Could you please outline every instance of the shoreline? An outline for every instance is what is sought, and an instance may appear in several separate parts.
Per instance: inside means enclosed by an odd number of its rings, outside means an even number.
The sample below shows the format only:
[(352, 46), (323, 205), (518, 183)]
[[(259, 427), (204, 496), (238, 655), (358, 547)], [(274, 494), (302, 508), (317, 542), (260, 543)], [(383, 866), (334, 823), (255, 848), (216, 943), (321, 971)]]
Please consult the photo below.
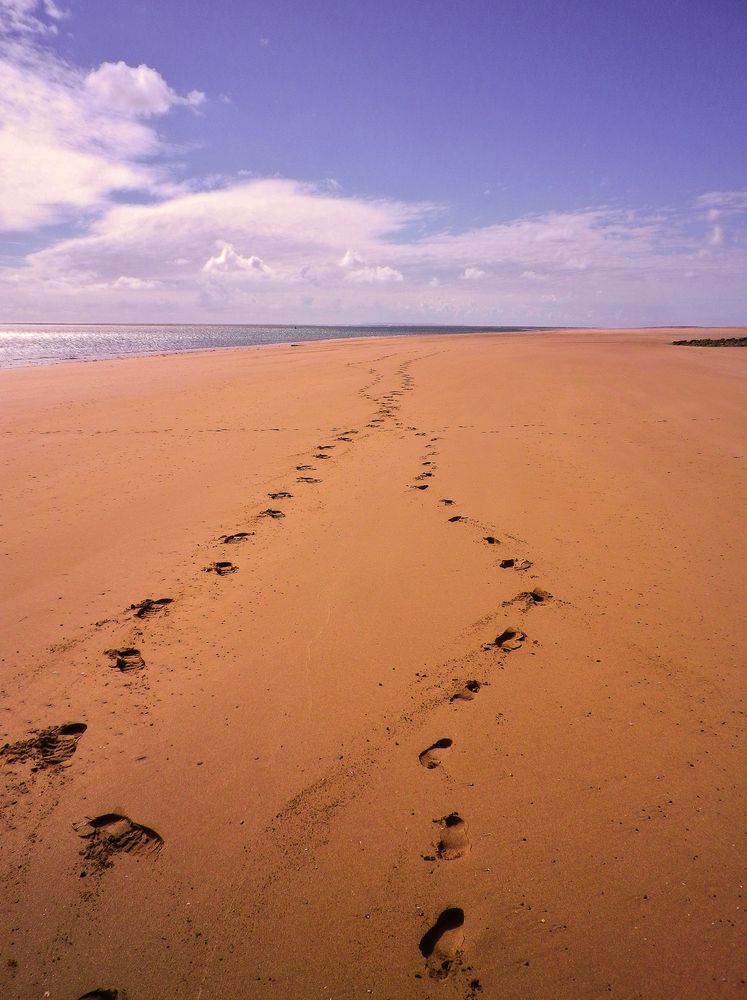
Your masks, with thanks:
[(96, 988), (126, 991), (130, 999), (239, 996), (307, 998), (326, 986), (333, 997), (376, 995), (402, 1000), (543, 996), (676, 996), (688, 1000), (740, 990), (745, 915), (739, 887), (745, 790), (741, 703), (747, 628), (734, 597), (747, 581), (742, 499), (747, 491), (747, 355), (675, 350), (663, 328), (330, 339), (268, 352), (225, 348), (115, 359), (122, 364), (29, 366), (5, 381), (2, 524), (11, 525), (0, 554), (0, 595), (9, 625), (0, 641), (4, 678), (0, 700), (0, 796), (8, 819), (1, 870), (2, 996), (79, 997)]

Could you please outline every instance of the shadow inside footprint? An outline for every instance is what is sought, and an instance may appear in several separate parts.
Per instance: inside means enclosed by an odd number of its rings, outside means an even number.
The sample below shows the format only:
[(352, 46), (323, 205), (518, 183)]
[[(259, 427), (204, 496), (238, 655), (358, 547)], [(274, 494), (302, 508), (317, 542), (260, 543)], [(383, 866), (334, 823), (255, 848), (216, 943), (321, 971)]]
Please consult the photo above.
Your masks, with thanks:
[(269, 498), (274, 500), (292, 498), (292, 493), (285, 491), (278, 491), (280, 492), (269, 493), (267, 494)]
[(226, 544), (239, 544), (256, 533), (253, 532), (239, 532), (228, 535), (221, 536), (220, 540)]
[(517, 603), (524, 603), (527, 608), (549, 602), (553, 596), (551, 593), (539, 587), (535, 587), (530, 591), (522, 592), (516, 595), (511, 601), (503, 602), (505, 605)]
[(204, 572), (212, 572), (219, 576), (226, 575), (236, 572), (238, 568), (237, 566), (229, 561), (216, 561), (209, 566), (204, 568)]
[(458, 701), (469, 701), (474, 699), (475, 695), (479, 692), (481, 685), (479, 681), (475, 680), (469, 680), (465, 683), (464, 687), (452, 695), (450, 699), (451, 702)]
[(52, 766), (61, 764), (75, 753), (80, 736), (86, 731), (87, 727), (85, 723), (72, 722), (32, 732), (26, 739), (0, 747), (0, 756), (6, 757), (9, 763), (23, 762), (27, 760), (33, 760), (32, 772)]
[(422, 766), (431, 769), (438, 767), (441, 763), (442, 751), (449, 749), (453, 744), (452, 740), (448, 738), (444, 738), (439, 740), (419, 754), (419, 760)]
[(423, 936), (419, 945), (420, 951), (425, 959), (429, 977), (441, 980), (446, 979), (463, 945), (464, 937), (463, 929), (464, 921), (464, 911), (457, 907), (449, 907), (441, 913), (435, 923)]
[(81, 854), (94, 870), (100, 870), (111, 867), (115, 856), (123, 853), (135, 855), (157, 854), (163, 846), (163, 839), (155, 830), (133, 821), (123, 814), (109, 813), (91, 819), (80, 825), (76, 831), (87, 843)]
[(297, 471), (301, 471), (312, 470), (313, 466), (307, 464), (303, 464), (301, 465), (297, 465), (296, 468)]
[(483, 539), (488, 545), (500, 544), (500, 540), (493, 536), (487, 536)]
[(425, 490), (429, 488), (429, 484), (425, 484), (421, 485), (416, 485), (411, 488), (413, 488), (419, 490)]
[(500, 568), (513, 568), (517, 570), (522, 571), (529, 569), (534, 564), (529, 560), (518, 560), (514, 558), (507, 558), (500, 561)]
[(445, 498), (440, 500), (440, 503), (447, 506), (453, 505), (456, 502), (452, 499)]
[(78, 1000), (128, 1000), (126, 992), (117, 990), (105, 989), (96, 989), (81, 996)]
[(121, 649), (108, 649), (103, 652), (113, 661), (112, 666), (122, 672), (129, 672), (145, 668), (145, 663), (138, 649), (130, 647)]
[(159, 599), (146, 599), (136, 604), (132, 604), (128, 610), (134, 610), (136, 618), (143, 618), (151, 616), (157, 613), (168, 605), (173, 602), (173, 598), (161, 598)]
[(319, 483), (322, 481), (316, 478), (310, 477), (298, 477), (297, 481), (304, 483)]
[(259, 513), (258, 517), (269, 517), (275, 519), (280, 519), (285, 517), (285, 515), (282, 511), (268, 508)]
[(465, 516), (459, 515), (455, 515), (447, 519), (451, 523), (455, 523), (460, 522), (466, 520)]
[(470, 852), (470, 844), (465, 821), (454, 811), (440, 820), (441, 832), (439, 841), (436, 848), (438, 858), (446, 861), (460, 859)]
[(518, 649), (525, 640), (527, 635), (521, 630), (513, 626), (508, 626), (496, 638), (493, 644), (489, 644), (506, 651), (510, 651)]

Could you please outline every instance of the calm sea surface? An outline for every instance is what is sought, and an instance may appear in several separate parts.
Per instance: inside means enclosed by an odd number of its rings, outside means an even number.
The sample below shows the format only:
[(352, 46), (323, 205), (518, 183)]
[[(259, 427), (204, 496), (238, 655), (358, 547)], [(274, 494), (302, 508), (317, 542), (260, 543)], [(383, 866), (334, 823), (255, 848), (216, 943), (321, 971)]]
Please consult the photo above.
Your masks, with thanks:
[(19, 367), (78, 360), (91, 360), (265, 344), (396, 335), (413, 335), (425, 333), (444, 334), (458, 332), (516, 332), (533, 329), (525, 327), (432, 327), (393, 326), (359, 327), (201, 325), (30, 325), (0, 324), (0, 367)]

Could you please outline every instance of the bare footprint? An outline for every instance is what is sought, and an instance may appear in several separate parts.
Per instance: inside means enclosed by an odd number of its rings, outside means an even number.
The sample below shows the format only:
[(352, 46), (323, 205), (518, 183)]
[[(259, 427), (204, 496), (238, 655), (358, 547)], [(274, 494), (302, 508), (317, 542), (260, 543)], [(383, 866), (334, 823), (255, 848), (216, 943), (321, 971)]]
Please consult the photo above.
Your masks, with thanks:
[(451, 702), (458, 701), (472, 701), (481, 688), (480, 682), (476, 680), (468, 680), (461, 689), (452, 695), (450, 699)]
[(464, 911), (457, 907), (449, 907), (442, 912), (432, 927), (424, 934), (419, 945), (420, 951), (426, 961), (429, 977), (442, 980), (447, 978), (464, 942)]
[(162, 598), (158, 599), (146, 599), (136, 604), (132, 604), (128, 610), (134, 610), (136, 618), (143, 618), (153, 616), (168, 605), (173, 602), (173, 598)]
[(442, 752), (448, 749), (453, 745), (453, 741), (447, 737), (439, 740), (419, 754), (419, 760), (422, 766), (431, 769), (438, 767), (441, 763)]
[(113, 661), (112, 666), (118, 669), (122, 672), (129, 672), (145, 668), (145, 663), (138, 649), (130, 647), (121, 649), (108, 649), (103, 652)]
[(114, 857), (119, 854), (145, 855), (159, 853), (164, 843), (162, 838), (155, 830), (135, 822), (121, 813), (108, 813), (91, 819), (80, 825), (75, 832), (87, 842), (81, 854), (94, 871), (112, 867)]
[(204, 568), (204, 572), (212, 572), (219, 576), (226, 575), (236, 572), (238, 568), (236, 565), (229, 561), (216, 561), (209, 566)]
[(436, 848), (436, 853), (439, 859), (447, 861), (461, 858), (467, 855), (470, 849), (470, 843), (465, 822), (456, 812), (452, 812), (438, 821), (441, 828), (440, 838)]
[(80, 737), (87, 729), (87, 724), (74, 722), (34, 731), (25, 739), (12, 744), (6, 744), (0, 747), (0, 755), (7, 758), (8, 764), (33, 760), (34, 764), (31, 770), (35, 771), (61, 764), (74, 754)]

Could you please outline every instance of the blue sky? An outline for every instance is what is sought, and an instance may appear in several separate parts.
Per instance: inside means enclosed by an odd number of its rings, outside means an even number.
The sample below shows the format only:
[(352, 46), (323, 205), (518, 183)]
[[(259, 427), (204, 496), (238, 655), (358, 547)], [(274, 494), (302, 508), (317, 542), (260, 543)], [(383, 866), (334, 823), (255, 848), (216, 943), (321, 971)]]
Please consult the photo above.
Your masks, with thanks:
[(747, 9), (742, 0), (654, 3), (530, 2), (299, 2), (131, 3), (78, 0), (0, 0), (0, 319), (92, 321), (527, 323), (624, 325), (747, 322), (747, 280)]

